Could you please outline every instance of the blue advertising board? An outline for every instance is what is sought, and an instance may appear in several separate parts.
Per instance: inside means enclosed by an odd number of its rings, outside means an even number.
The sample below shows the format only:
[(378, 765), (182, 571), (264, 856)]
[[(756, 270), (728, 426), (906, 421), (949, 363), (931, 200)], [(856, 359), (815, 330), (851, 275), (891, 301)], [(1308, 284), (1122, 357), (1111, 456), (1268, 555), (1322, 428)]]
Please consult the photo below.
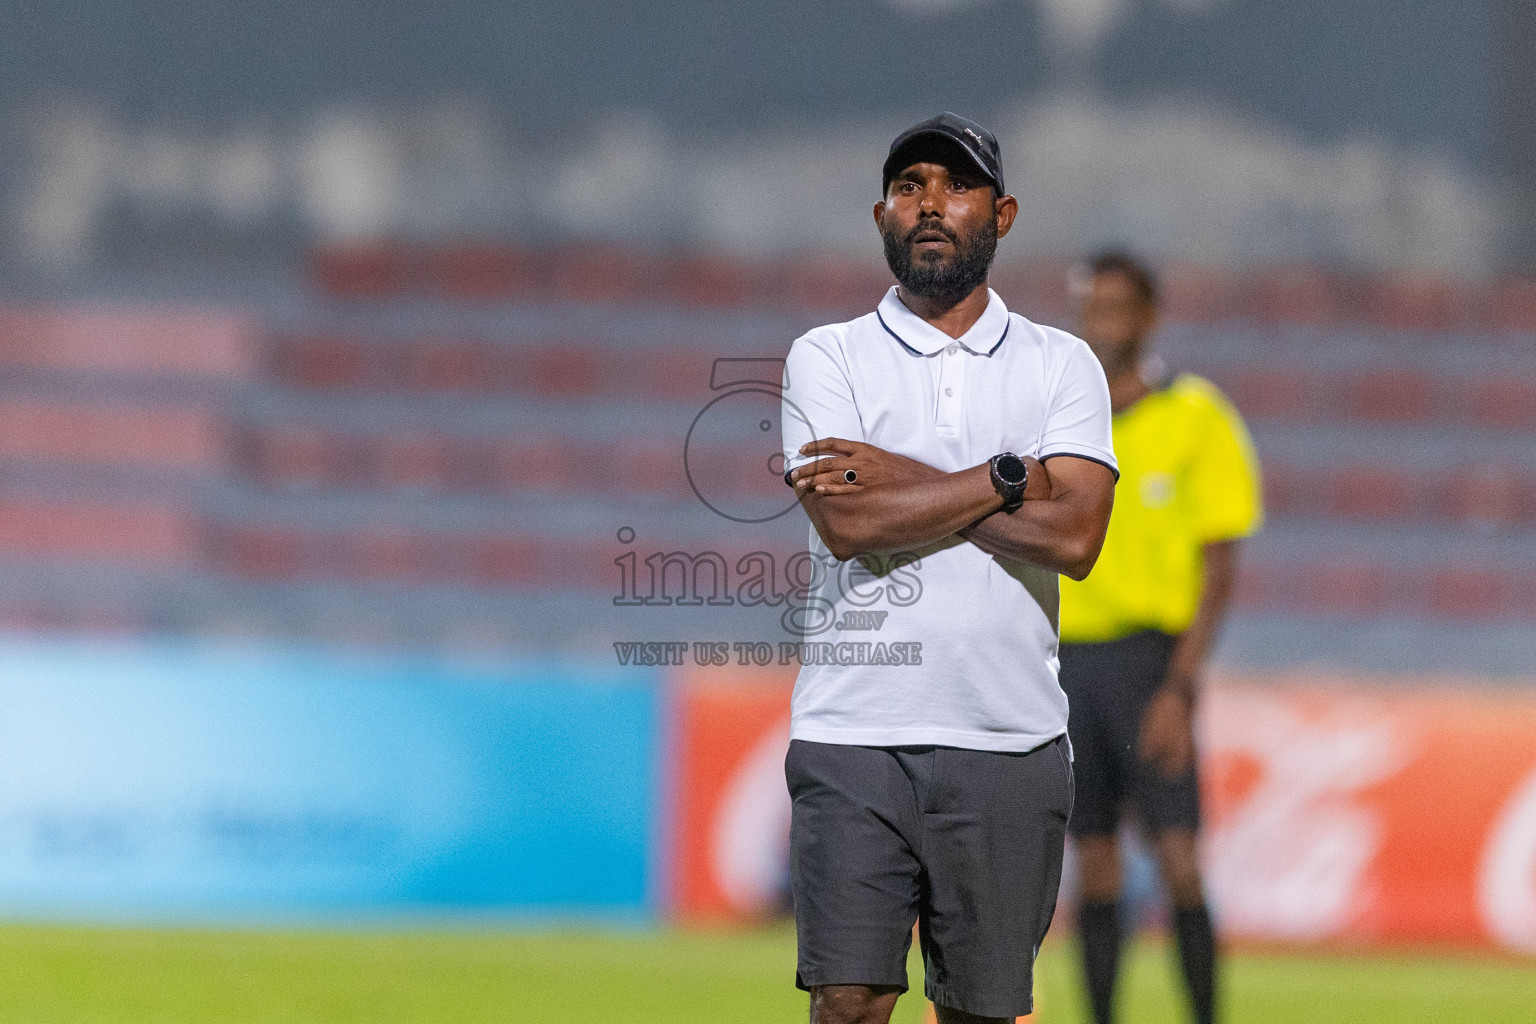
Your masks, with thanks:
[(659, 682), (653, 674), (631, 670), (456, 665), (435, 661), (181, 645), (94, 645), (3, 639), (0, 643), (0, 913), (13, 916), (204, 918), (465, 913), (645, 915), (657, 909), (660, 729)]

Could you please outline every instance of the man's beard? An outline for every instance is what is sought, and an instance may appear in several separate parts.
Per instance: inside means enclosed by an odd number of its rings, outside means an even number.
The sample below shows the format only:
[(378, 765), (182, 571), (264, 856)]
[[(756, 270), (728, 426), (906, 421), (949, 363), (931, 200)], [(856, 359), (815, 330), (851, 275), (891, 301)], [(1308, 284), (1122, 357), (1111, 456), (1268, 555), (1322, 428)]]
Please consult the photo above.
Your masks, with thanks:
[[(968, 237), (961, 237), (946, 227), (931, 222), (920, 224), (900, 236), (894, 231), (882, 231), (884, 250), (888, 265), (903, 289), (915, 296), (953, 306), (985, 282), (998, 242), (996, 222), (989, 218), (982, 227)], [(944, 234), (954, 246), (949, 255), (921, 251), (914, 261), (913, 239), (918, 233), (933, 231)]]

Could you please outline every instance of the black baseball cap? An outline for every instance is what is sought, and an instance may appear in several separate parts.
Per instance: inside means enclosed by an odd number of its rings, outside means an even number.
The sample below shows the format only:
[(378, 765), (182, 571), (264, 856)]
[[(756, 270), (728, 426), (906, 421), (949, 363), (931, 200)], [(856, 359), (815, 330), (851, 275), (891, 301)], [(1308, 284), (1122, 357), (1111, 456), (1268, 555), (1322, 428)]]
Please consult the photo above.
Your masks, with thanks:
[(887, 191), (892, 178), (910, 164), (903, 161), (904, 152), (919, 142), (934, 139), (946, 140), (956, 145), (987, 181), (994, 186), (999, 196), (1005, 195), (999, 146), (994, 134), (977, 123), (947, 111), (912, 126), (899, 134), (893, 142), (882, 169), (882, 196)]

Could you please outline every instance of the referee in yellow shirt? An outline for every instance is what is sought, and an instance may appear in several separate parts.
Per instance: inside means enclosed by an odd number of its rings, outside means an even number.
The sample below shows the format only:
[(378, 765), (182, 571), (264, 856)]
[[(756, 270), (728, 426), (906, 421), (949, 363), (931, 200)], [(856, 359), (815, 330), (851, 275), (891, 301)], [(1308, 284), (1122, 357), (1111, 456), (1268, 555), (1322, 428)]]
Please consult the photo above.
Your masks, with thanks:
[(1118, 833), (1122, 809), (1129, 805), (1152, 846), (1171, 901), (1174, 932), (1194, 1019), (1200, 1024), (1213, 1021), (1217, 949), (1196, 853), (1200, 813), (1192, 723), (1200, 673), (1230, 599), (1240, 539), (1257, 531), (1262, 517), (1257, 466), (1251, 440), (1237, 412), (1212, 384), (1194, 375), (1171, 375), (1148, 358), (1147, 345), (1157, 326), (1157, 288), (1149, 269), (1124, 253), (1106, 252), (1090, 261), (1075, 284), (1080, 307), (1079, 333), (1102, 362), (1110, 386), (1114, 448), (1122, 470), (1106, 542), (1094, 571), (1083, 581), (1061, 580), (1060, 682), (1070, 699), (1069, 735), (1075, 755), (1076, 794), (1070, 829), (1078, 848), (1080, 871), (1079, 931), (1087, 984), (1096, 1024), (1110, 1024), (1122, 942), (1121, 867)]

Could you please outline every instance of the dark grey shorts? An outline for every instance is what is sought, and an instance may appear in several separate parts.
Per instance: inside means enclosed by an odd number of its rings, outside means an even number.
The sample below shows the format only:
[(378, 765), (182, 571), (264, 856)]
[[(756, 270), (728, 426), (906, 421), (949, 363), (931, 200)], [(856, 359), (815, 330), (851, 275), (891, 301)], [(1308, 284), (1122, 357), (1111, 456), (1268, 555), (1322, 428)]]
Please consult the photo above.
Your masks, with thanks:
[(1074, 786), (1065, 741), (1060, 738), (1027, 753), (1000, 753), (940, 747), (881, 748), (793, 741), (785, 763), (792, 801), (791, 868), (799, 947), (797, 983), (801, 988), (845, 984), (907, 987), (906, 960), (914, 922), (918, 922), (926, 975), (925, 994), (937, 1004), (981, 1016), (1014, 1017), (1032, 1012), (1032, 965), (1054, 913)]
[(1144, 829), (1154, 834), (1174, 829), (1198, 830), (1200, 823), (1200, 792), (1195, 768), (1170, 778), (1139, 755), (1140, 724), (1153, 697), (1165, 681), (1177, 636), (1149, 630), (1108, 642), (1060, 644), (1060, 683), (1070, 702), (1069, 733), (1075, 757), (1076, 803), (1070, 829), (1075, 837), (1113, 836), (1118, 832), (1124, 807), (1129, 804)]

